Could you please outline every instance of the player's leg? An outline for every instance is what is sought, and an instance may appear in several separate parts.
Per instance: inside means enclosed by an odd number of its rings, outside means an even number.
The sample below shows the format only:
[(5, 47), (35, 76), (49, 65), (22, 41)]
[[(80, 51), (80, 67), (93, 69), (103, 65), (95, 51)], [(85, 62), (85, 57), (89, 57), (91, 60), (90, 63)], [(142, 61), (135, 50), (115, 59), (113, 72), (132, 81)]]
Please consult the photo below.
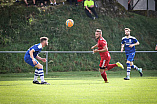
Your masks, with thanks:
[(118, 62), (115, 64), (109, 64), (111, 57), (107, 60), (106, 59), (105, 66), (108, 66), (106, 68), (109, 70), (115, 67), (122, 67), (120, 68), (124, 69), (123, 65), (119, 62)]
[[(35, 60), (37, 64), (35, 66), (33, 63), (32, 59), (29, 57), (25, 57), (24, 59), (26, 63), (32, 66), (33, 67), (34, 67), (39, 63), (35, 58)], [(35, 71), (33, 83), (36, 84), (40, 84), (38, 80), (37, 82), (38, 74), (38, 67)]]
[(135, 53), (131, 53), (129, 56), (128, 60), (132, 61), (130, 63), (131, 68), (133, 68), (137, 70), (138, 70), (138, 67), (134, 65), (133, 66), (134, 56), (135, 58)]
[(104, 79), (105, 83), (109, 83), (108, 82), (106, 71), (109, 70), (105, 67), (109, 64), (109, 61), (108, 61), (103, 58), (102, 57), (99, 65), (100, 66), (99, 70), (103, 79)]
[(143, 68), (138, 68), (137, 66), (132, 63), (134, 62), (131, 62), (131, 68), (133, 68), (137, 70), (140, 74), (141, 78), (143, 76), (142, 69)]
[(45, 82), (44, 77), (43, 65), (42, 65), (39, 63), (35, 66), (38, 70), (38, 74), (40, 77), (41, 78), (41, 82)]
[(130, 74), (131, 68), (130, 64), (131, 62), (127, 60), (126, 64), (127, 66), (127, 77), (123, 79), (126, 80), (130, 80)]
[(118, 66), (115, 64), (109, 64), (111, 58), (108, 59), (110, 60), (106, 60), (105, 65), (108, 71), (109, 70), (113, 68)]
[(122, 67), (120, 68), (124, 69), (124, 66), (119, 62), (115, 63), (117, 64), (108, 64), (107, 69), (109, 70), (115, 67)]
[(132, 61), (133, 63), (134, 57), (134, 53), (129, 53), (131, 54), (126, 54), (127, 62), (126, 61), (127, 69), (127, 77), (123, 79), (126, 80), (130, 80), (130, 76), (131, 66), (130, 65)]
[(122, 65), (120, 62), (117, 62), (116, 65), (121, 68), (124, 69), (123, 63)]
[(106, 70), (108, 69), (99, 68), (99, 70), (103, 79), (104, 79), (105, 83), (108, 83), (107, 75), (105, 70)]
[(44, 76), (43, 65), (42, 65), (39, 63), (34, 67), (38, 68), (38, 73), (40, 77), (41, 80), (41, 84), (50, 84), (48, 83), (44, 80)]
[(34, 78), (33, 83), (36, 84), (40, 84), (38, 80), (37, 81), (38, 75), (38, 69), (37, 67), (34, 74)]

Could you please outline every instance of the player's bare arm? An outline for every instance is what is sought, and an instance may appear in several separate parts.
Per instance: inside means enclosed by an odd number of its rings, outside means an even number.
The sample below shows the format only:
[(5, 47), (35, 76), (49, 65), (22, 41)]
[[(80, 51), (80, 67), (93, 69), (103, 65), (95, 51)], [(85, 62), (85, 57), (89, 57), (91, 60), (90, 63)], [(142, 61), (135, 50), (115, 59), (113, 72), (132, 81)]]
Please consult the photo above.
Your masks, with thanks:
[(123, 52), (124, 48), (124, 44), (122, 44), (121, 47), (121, 52)]
[(34, 58), (33, 56), (33, 52), (35, 52), (35, 50), (33, 49), (29, 52), (30, 54), (30, 56), (32, 60), (34, 65), (38, 64), (37, 63)]
[(95, 45), (90, 48), (93, 49), (99, 46), (98, 45), (98, 44)]
[(41, 58), (41, 57), (37, 55), (36, 58), (37, 59), (42, 61), (45, 62), (47, 61), (46, 58)]
[(102, 50), (95, 49), (94, 52), (94, 53), (99, 52), (107, 52), (108, 50), (107, 46), (104, 46)]
[(134, 43), (136, 44), (132, 44), (128, 47), (133, 48), (131, 47), (141, 44), (138, 42)]

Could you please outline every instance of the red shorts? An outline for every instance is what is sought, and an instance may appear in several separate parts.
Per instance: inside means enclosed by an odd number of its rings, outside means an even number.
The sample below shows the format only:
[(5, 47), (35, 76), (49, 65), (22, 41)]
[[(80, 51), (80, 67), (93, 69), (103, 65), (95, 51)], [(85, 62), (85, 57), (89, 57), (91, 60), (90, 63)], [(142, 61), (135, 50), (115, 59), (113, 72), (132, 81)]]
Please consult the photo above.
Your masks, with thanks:
[(103, 69), (107, 67), (109, 63), (111, 58), (109, 57), (106, 61), (106, 58), (101, 57), (100, 64), (99, 65), (101, 69)]

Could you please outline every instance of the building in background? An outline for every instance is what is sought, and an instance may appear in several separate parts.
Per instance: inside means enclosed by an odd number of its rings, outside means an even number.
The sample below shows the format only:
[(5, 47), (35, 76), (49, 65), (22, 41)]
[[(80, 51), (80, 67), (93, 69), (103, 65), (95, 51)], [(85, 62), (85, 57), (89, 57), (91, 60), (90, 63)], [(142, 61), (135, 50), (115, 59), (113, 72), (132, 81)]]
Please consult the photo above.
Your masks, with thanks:
[(128, 10), (128, 0), (116, 0), (127, 10)]
[(157, 7), (155, 7), (157, 3), (157, 0), (117, 0), (121, 5), (125, 7), (126, 10), (148, 10), (146, 9), (151, 10), (155, 11)]

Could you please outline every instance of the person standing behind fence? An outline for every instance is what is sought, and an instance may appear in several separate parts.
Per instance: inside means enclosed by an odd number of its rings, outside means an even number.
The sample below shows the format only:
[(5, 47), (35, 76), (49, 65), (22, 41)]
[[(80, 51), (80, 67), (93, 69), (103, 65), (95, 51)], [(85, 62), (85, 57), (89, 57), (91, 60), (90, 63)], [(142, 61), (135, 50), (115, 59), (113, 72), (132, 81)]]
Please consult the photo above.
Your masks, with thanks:
[[(98, 16), (94, 8), (94, 1), (92, 0), (85, 0), (84, 2), (84, 6), (85, 12), (87, 16), (94, 20), (95, 18), (96, 17), (97, 19), (98, 17)], [(92, 17), (92, 13), (96, 16), (94, 17)]]
[(142, 69), (143, 68), (138, 68), (137, 66), (133, 64), (135, 53), (135, 46), (138, 45), (139, 45), (139, 43), (137, 39), (135, 37), (131, 36), (130, 35), (130, 31), (132, 31), (128, 28), (123, 29), (125, 30), (125, 34), (126, 36), (122, 38), (121, 47), (121, 51), (122, 53), (125, 47), (125, 51), (127, 60), (126, 65), (127, 63), (127, 74), (126, 78), (123, 79), (126, 80), (130, 80), (130, 74), (131, 68), (133, 68), (137, 70), (140, 74), (141, 78), (143, 76)]
[[(48, 84), (50, 83), (48, 83), (44, 80), (44, 76), (43, 65), (39, 63), (36, 59), (40, 60), (44, 62), (48, 61), (45, 59), (47, 58), (42, 58), (37, 55), (41, 52), (42, 48), (48, 45), (48, 38), (46, 37), (41, 37), (40, 39), (40, 43), (38, 44), (36, 44), (29, 48), (25, 54), (24, 58), (25, 62), (33, 67), (37, 67), (36, 68), (34, 76), (33, 84)], [(37, 79), (39, 75), (41, 79), (41, 83), (39, 83), (39, 81)]]

